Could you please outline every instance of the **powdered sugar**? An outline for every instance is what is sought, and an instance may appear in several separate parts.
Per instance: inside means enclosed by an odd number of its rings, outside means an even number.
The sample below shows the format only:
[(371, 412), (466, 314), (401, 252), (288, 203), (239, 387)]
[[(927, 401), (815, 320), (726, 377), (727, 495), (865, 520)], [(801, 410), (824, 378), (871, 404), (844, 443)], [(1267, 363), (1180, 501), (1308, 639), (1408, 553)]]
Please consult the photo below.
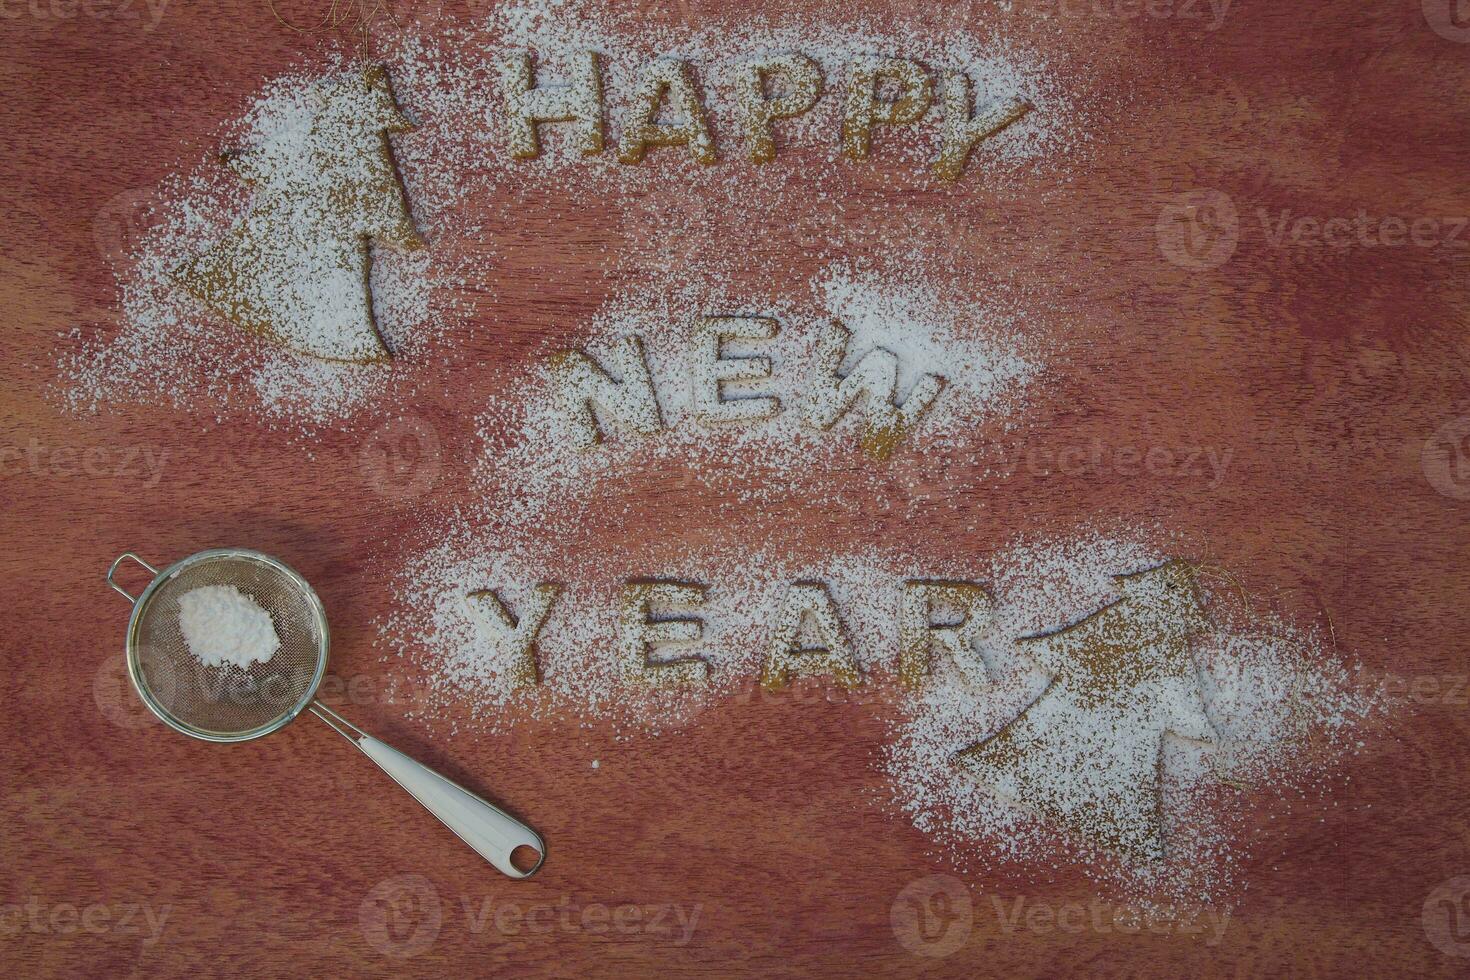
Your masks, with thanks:
[[(1199, 688), (1143, 690), (1131, 704), (1154, 713), (1178, 702), (1169, 715), (1194, 718), (1194, 726), (1162, 736), (1155, 722), (1111, 717), (1111, 709), (1064, 703), (1049, 730), (1061, 752), (1030, 771), (1062, 797), (1089, 798), (1101, 791), (1105, 815), (1128, 787), (1101, 782), (1126, 769), (1095, 768), (1096, 761), (1114, 753), (1160, 755), (1158, 791), (1166, 842), (1164, 861), (1134, 861), (1100, 846), (1098, 838), (1064, 834), (988, 786), (956, 774), (955, 754), (1002, 730), (1042, 697), (1052, 680), (1022, 650), (1015, 639), (1075, 622), (1119, 597), (1114, 576), (1159, 562), (1163, 556), (1145, 541), (1092, 536), (1020, 546), (996, 560), (996, 627), (980, 647), (990, 680), (981, 686), (951, 665), (940, 664), (930, 686), (908, 699), (886, 761), (897, 804), (960, 863), (973, 867), (1010, 859), (1050, 859), (1067, 852), (1090, 872), (1141, 893), (1204, 902), (1229, 891), (1242, 846), (1235, 833), (1244, 794), (1234, 786), (1268, 779), (1278, 787), (1311, 778), (1334, 756), (1351, 750), (1350, 732), (1377, 708), (1376, 700), (1356, 689), (1344, 665), (1334, 661), (1313, 632), (1229, 608), (1229, 591), (1214, 592), (1207, 608), (1213, 625), (1191, 645)], [(1203, 716), (1180, 700), (1202, 696)]]
[[(234, 174), (211, 158), (158, 188), (148, 233), (118, 261), (122, 316), (116, 333), (82, 334), (80, 347), (61, 360), (68, 405), (83, 411), (122, 401), (162, 401), (187, 408), (257, 406), (266, 417), (298, 432), (345, 419), (382, 400), (404, 400), (415, 383), (403, 366), (427, 358), (456, 310), (453, 290), (468, 280), (493, 296), (500, 245), (482, 241), (468, 263), (457, 247), (490, 222), (513, 220), (550, 186), (574, 200), (613, 205), (630, 240), (613, 262), (665, 269), (668, 245), (699, 262), (680, 271), (708, 291), (738, 269), (750, 274), (780, 256), (741, 247), (741, 236), (772, 222), (810, 222), (817, 246), (836, 260), (859, 240), (903, 229), (909, 255), (944, 253), (944, 212), (965, 199), (959, 187), (925, 205), (932, 219), (919, 227), (904, 219), (904, 205), (852, 215), (837, 188), (861, 176), (860, 164), (838, 159), (837, 138), (846, 65), (861, 55), (883, 50), (967, 73), (985, 99), (1023, 98), (1036, 109), (977, 149), (966, 181), (994, 181), (1019, 168), (1060, 163), (1082, 140), (1078, 96), (1043, 59), (1004, 40), (920, 21), (893, 25), (794, 16), (714, 18), (695, 28), (658, 26), (639, 14), (576, 1), (503, 4), (478, 23), (440, 26), (432, 35), (410, 29), (389, 40), (384, 56), (398, 101), (417, 128), (390, 137), (418, 229), (430, 242), (426, 253), (403, 252), (379, 240), (372, 251), (371, 311), (398, 367), (324, 366), (213, 317), (179, 287), (180, 264), (217, 246), (238, 221), (261, 222), (261, 204), (286, 193), (293, 200), (318, 200), (326, 182), (367, 165), (363, 153), (318, 152), (324, 89), (338, 90), (357, 71), (340, 64), (283, 76), (267, 85), (239, 120), (221, 129), (221, 149), (249, 148), (246, 173)], [(620, 164), (611, 150), (590, 158), (563, 146), (569, 126), (545, 125), (541, 158), (521, 162), (508, 159), (503, 105), (493, 80), (502, 55), (530, 50), (549, 81), (581, 50), (601, 53), (611, 146), (644, 66), (654, 55), (687, 58), (695, 65), (722, 152), (720, 164), (702, 168), (670, 148), (638, 167)], [(822, 67), (826, 92), (810, 112), (779, 124), (782, 151), (760, 171), (739, 153), (736, 81), (741, 63), (763, 51), (803, 50)], [(341, 238), (298, 231), (231, 298), (287, 322), (362, 305), (355, 278), (339, 276)], [(909, 164), (914, 185), (933, 186), (922, 166), (934, 156), (938, 108), (932, 106), (923, 121), (885, 134), (879, 157)], [(322, 332), (343, 319), (335, 314), (297, 330), (308, 348), (359, 353), (361, 347)], [(792, 214), (792, 182), (835, 187), (817, 197), (817, 210)], [(364, 212), (351, 217), (365, 234), (383, 238), (385, 226)], [(372, 111), (335, 121), (378, 125)], [(301, 288), (317, 290), (310, 302), (298, 302)], [(335, 103), (339, 116), (354, 101)]]
[(192, 589), (179, 597), (179, 625), (189, 651), (207, 667), (232, 666), (246, 669), (255, 663), (268, 661), (281, 646), (269, 612), (233, 585), (211, 585)]
[[(1048, 728), (1060, 751), (1028, 770), (1064, 799), (1117, 801), (1138, 769), (1099, 763), (1112, 755), (1158, 760), (1158, 784), (1131, 788), (1159, 796), (1166, 852), (1161, 860), (1127, 856), (1029, 813), (1025, 799), (1008, 798), (955, 765), (956, 754), (1012, 724), (1052, 683), (1017, 639), (1076, 623), (1119, 597), (1118, 575), (1157, 565), (1169, 544), (1152, 535), (1079, 534), (1066, 539), (1019, 544), (982, 562), (932, 562), (877, 546), (838, 547), (820, 559), (802, 559), (771, 546), (660, 541), (615, 553), (576, 546), (531, 531), (488, 537), (471, 522), (455, 521), (439, 545), (410, 562), (397, 584), (401, 610), (384, 628), (385, 638), (426, 650), (434, 699), (471, 705), (490, 727), (512, 724), (520, 713), (584, 714), (651, 730), (692, 721), (701, 707), (742, 688), (761, 674), (783, 597), (795, 581), (818, 581), (829, 587), (867, 690), (892, 691), (899, 641), (900, 596), (909, 579), (987, 581), (995, 592), (995, 615), (962, 661), (940, 656), (919, 692), (892, 697), (898, 709), (884, 763), (894, 804), (962, 866), (983, 867), (998, 861), (1051, 861), (1068, 854), (1100, 880), (1142, 896), (1208, 902), (1231, 892), (1233, 868), (1240, 859), (1241, 786), (1265, 780), (1280, 786), (1311, 779), (1352, 746), (1351, 732), (1377, 708), (1311, 631), (1231, 607), (1228, 590), (1209, 594), (1207, 630), (1189, 645), (1194, 670), (1178, 682), (1138, 688), (1124, 718), (1106, 704), (1073, 699), (1052, 705)], [(678, 651), (708, 664), (707, 684), (670, 690), (630, 686), (618, 671), (616, 609), (626, 580), (650, 578), (710, 585), (696, 613), (704, 625), (701, 640)], [(462, 600), (467, 590), (488, 588), (519, 610), (536, 582), (562, 582), (565, 590), (537, 638), (542, 682), (530, 687), (511, 683), (511, 663), (477, 626)], [(1140, 629), (1168, 636), (1173, 622), (1143, 620)]]
[(254, 320), (268, 312), (299, 347), (328, 357), (353, 358), (372, 354), (374, 318), (390, 349), (405, 357), (422, 351), (437, 319), (429, 301), (434, 273), (426, 253), (375, 247), (369, 284), (347, 258), (362, 245), (358, 235), (379, 235), (385, 225), (366, 204), (324, 221), (306, 218), (312, 206), (341, 196), (340, 187), (382, 178), (381, 167), (364, 175), (361, 145), (324, 150), (359, 100), (327, 97), (362, 84), (358, 71), (342, 69), (322, 75), (285, 77), (270, 84), (244, 117), (221, 136), (222, 145), (244, 148), (233, 173), (214, 161), (166, 182), (133, 254), (121, 257), (121, 329), (111, 337), (85, 337), (80, 349), (62, 361), (61, 371), (70, 380), (65, 399), (74, 410), (94, 410), (113, 402), (161, 400), (184, 408), (213, 403), (222, 413), (231, 402), (257, 406), (264, 417), (303, 430), (349, 413), (402, 380), (386, 365), (336, 363), (255, 334), (207, 312), (185, 289), (183, 264), (233, 236), (248, 238), (249, 273), (218, 292)]
[[(660, 281), (614, 299), (594, 316), (586, 349), (605, 360), (612, 344), (636, 335), (642, 342), (664, 424), (648, 439), (617, 432), (593, 451), (579, 450), (574, 421), (558, 397), (550, 375), (543, 368), (490, 408), (480, 424), (488, 445), (482, 481), (490, 498), (485, 508), (514, 523), (517, 514), (542, 523), (596, 493), (599, 480), (636, 467), (682, 466), (699, 482), (737, 488), (746, 503), (818, 489), (830, 478), (830, 467), (851, 458), (857, 445), (858, 419), (846, 417), (833, 431), (823, 432), (804, 421), (801, 409), (816, 376), (829, 369), (816, 358), (820, 330), (835, 317), (851, 331), (843, 373), (876, 348), (898, 357), (898, 398), (907, 399), (920, 377), (933, 373), (948, 382), (896, 452), (964, 441), (987, 425), (1005, 426), (1024, 406), (1024, 388), (1041, 374), (1037, 331), (1025, 338), (1011, 314), (984, 302), (945, 301), (929, 286), (922, 269), (912, 265), (882, 274), (857, 272), (846, 266), (835, 266), (815, 284), (809, 303), (743, 299), (714, 283), (675, 285)], [(771, 418), (711, 427), (697, 419), (691, 335), (697, 317), (722, 314), (757, 315), (776, 319), (781, 331), (770, 341), (730, 344), (729, 356), (768, 356), (773, 364), (770, 380), (749, 386), (743, 394), (777, 398), (780, 408)], [(513, 471), (517, 478), (508, 484), (500, 477)]]
[[(696, 28), (652, 25), (644, 15), (573, 0), (538, 0), (500, 5), (480, 23), (394, 38), (385, 57), (399, 102), (418, 128), (391, 138), (425, 251), (373, 247), (369, 293), (303, 239), (313, 312), (301, 332), (330, 354), (334, 309), (368, 301), (396, 364), (351, 366), (303, 356), (208, 315), (178, 287), (178, 264), (208, 251), (273, 194), (327, 193), (311, 143), (321, 93), (356, 70), (321, 65), (272, 81), (219, 137), (221, 146), (250, 146), (260, 163), (239, 176), (208, 160), (162, 187), (152, 229), (119, 264), (123, 323), (114, 336), (87, 336), (62, 365), (74, 409), (127, 399), (248, 412), (297, 432), (342, 422), (368, 408), (410, 401), (423, 363), (440, 354), (464, 285), (495, 297), (510, 247), (486, 229), (532, 227), (553, 197), (622, 236), (599, 264), (616, 286), (589, 321), (560, 324), (533, 365), (506, 365), (511, 386), (487, 404), (474, 404), (484, 448), (473, 478), (478, 501), (425, 524), (426, 548), (405, 558), (382, 639), (425, 658), (435, 707), (469, 704), (488, 727), (510, 725), (519, 714), (570, 713), (652, 730), (692, 721), (704, 707), (760, 675), (770, 657), (780, 608), (795, 582), (821, 582), (835, 605), (864, 684), (883, 691), (896, 670), (903, 584), (914, 577), (991, 583), (996, 613), (958, 663), (940, 656), (918, 692), (894, 697), (893, 739), (883, 762), (894, 804), (961, 863), (1077, 856), (1099, 877), (1201, 899), (1226, 891), (1238, 852), (1230, 788), (1235, 781), (1305, 779), (1370, 708), (1311, 631), (1210, 606), (1212, 627), (1191, 646), (1198, 683), (1174, 675), (1105, 706), (1079, 697), (1045, 702), (1053, 754), (1026, 762), (1023, 778), (981, 780), (953, 765), (955, 755), (1004, 729), (1041, 700), (1054, 676), (1028, 655), (1018, 638), (1077, 622), (1120, 596), (1114, 575), (1154, 566), (1178, 545), (1145, 533), (1077, 534), (966, 561), (928, 562), (893, 540), (836, 544), (815, 557), (792, 544), (802, 518), (843, 505), (846, 485), (880, 479), (911, 508), (923, 496), (923, 453), (979, 447), (1024, 421), (1028, 390), (1045, 376), (1055, 325), (977, 270), (952, 246), (974, 218), (967, 193), (1041, 170), (1064, 180), (1070, 157), (1085, 145), (1090, 106), (1083, 73), (990, 35), (915, 16), (880, 25), (858, 19), (713, 15)], [(959, 185), (939, 184), (931, 171), (941, 133), (938, 102), (911, 125), (879, 128), (868, 161), (841, 157), (842, 88), (856, 60), (876, 53), (922, 60), (936, 70), (963, 71), (986, 102), (1024, 101), (1032, 109), (977, 148)], [(539, 85), (565, 78), (573, 59), (592, 49), (602, 55), (608, 150), (588, 157), (572, 126), (545, 125), (538, 158), (512, 161), (495, 77), (501, 55), (531, 52)], [(708, 679), (666, 687), (633, 684), (617, 650), (620, 600), (630, 578), (709, 585), (697, 610), (704, 633), (677, 655), (699, 657)], [(552, 354), (575, 347), (602, 364), (633, 335), (640, 338), (658, 412), (589, 449), (556, 393)], [(688, 59), (713, 126), (715, 162), (701, 166), (685, 146), (660, 148), (635, 167), (615, 155), (645, 65), (655, 56)], [(776, 122), (775, 158), (756, 166), (743, 142), (740, 73), (752, 57), (800, 50), (819, 66), (824, 86), (810, 112)], [(873, 464), (856, 411), (814, 424), (806, 406), (818, 381), (848, 374), (876, 351), (895, 362), (894, 405), (930, 394)], [(765, 317), (780, 327), (725, 344), (726, 357), (771, 361), (733, 386), (775, 409), (712, 425), (707, 409), (718, 375), (692, 361), (695, 324), (703, 316)], [(731, 522), (697, 526), (674, 507), (636, 536), (605, 533), (631, 505), (619, 486), (639, 473), (678, 472), (682, 490), (712, 490)], [(1101, 830), (1157, 752), (1168, 849), (1163, 862), (1110, 852)], [(534, 646), (540, 683), (528, 683), (521, 651), (478, 618), (470, 594), (490, 589), (513, 618), (561, 585)], [(272, 309), (300, 301), (283, 254), (263, 263), (252, 301)], [(1071, 835), (1023, 808), (1039, 785), (1054, 811), (1096, 832)], [(794, 251), (821, 271), (799, 290), (780, 287)], [(825, 363), (822, 344), (835, 321), (849, 332), (839, 362)], [(1174, 623), (1158, 617), (1140, 626), (1166, 636)], [(381, 220), (354, 229), (389, 240)]]

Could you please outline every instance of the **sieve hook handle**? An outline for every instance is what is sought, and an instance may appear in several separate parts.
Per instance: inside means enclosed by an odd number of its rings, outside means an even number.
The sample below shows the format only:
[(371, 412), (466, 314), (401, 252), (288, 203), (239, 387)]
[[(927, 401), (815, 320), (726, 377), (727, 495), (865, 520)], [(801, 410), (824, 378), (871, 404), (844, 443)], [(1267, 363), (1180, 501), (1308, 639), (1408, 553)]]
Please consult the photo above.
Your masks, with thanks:
[(115, 575), (122, 562), (129, 559), (148, 571), (152, 577), (156, 578), (159, 574), (157, 569), (132, 552), (123, 552), (111, 565), (106, 576), (106, 580), (110, 587), (129, 600), (132, 604), (136, 605), (137, 597), (128, 592), (115, 581)]
[[(541, 867), (546, 853), (543, 841), (537, 833), (497, 807), (406, 755), (367, 734), (319, 701), (313, 701), (307, 709), (356, 746), (423, 806), (473, 849), (504, 874), (515, 879), (529, 878)], [(522, 847), (530, 847), (537, 855), (534, 866), (524, 871), (516, 867), (511, 859), (513, 852)]]

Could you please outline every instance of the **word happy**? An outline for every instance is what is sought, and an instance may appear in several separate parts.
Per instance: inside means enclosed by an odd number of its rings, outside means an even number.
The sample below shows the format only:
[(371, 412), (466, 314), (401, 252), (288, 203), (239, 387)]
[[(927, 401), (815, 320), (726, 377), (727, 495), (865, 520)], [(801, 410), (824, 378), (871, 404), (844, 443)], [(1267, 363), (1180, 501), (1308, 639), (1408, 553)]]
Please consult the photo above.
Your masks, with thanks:
[[(500, 60), (500, 82), (510, 153), (516, 159), (533, 159), (541, 154), (540, 128), (549, 125), (571, 126), (573, 146), (585, 157), (604, 153), (606, 138), (603, 74), (598, 53), (584, 50), (573, 56), (566, 76), (555, 81), (538, 75), (530, 53), (511, 53)], [(615, 147), (617, 161), (631, 165), (641, 164), (650, 148), (682, 148), (699, 165), (714, 165), (721, 155), (710, 126), (705, 97), (688, 60), (662, 56), (646, 63), (637, 75), (630, 116), (624, 120)], [(910, 59), (865, 56), (852, 59), (840, 84), (842, 105), (839, 145), (844, 156), (857, 161), (868, 158), (876, 128), (917, 124), (937, 102), (935, 82), (926, 66)], [(798, 118), (815, 108), (829, 84), (817, 62), (801, 52), (767, 53), (741, 62), (736, 69), (736, 100), (739, 153), (758, 165), (775, 159), (777, 123)], [(974, 147), (1018, 121), (1034, 107), (1015, 96), (976, 99), (970, 78), (963, 71), (945, 70), (936, 88), (942, 122), (939, 152), (931, 171), (942, 181), (958, 180)]]

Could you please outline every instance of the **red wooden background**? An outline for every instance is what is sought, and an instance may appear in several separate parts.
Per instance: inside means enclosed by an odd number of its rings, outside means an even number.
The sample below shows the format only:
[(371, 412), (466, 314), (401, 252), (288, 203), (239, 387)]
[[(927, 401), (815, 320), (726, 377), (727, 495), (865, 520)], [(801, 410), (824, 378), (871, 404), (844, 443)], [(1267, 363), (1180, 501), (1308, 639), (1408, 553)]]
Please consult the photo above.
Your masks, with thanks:
[[(1234, 452), (1226, 479), (1095, 470), (982, 482), (972, 461), (945, 458), (935, 489), (984, 498), (983, 531), (967, 535), (948, 511), (910, 522), (897, 515), (796, 515), (808, 540), (894, 536), (937, 555), (986, 555), (1023, 530), (1066, 529), (1088, 519), (1177, 528), (1303, 621), (1328, 608), (1341, 647), (1377, 674), (1405, 679), (1411, 695), (1337, 780), (1287, 808), (1261, 787), (1253, 846), (1223, 939), (1063, 927), (1047, 917), (1099, 894), (1077, 871), (1017, 866), (945, 884), (951, 869), (908, 822), (873, 805), (889, 701), (768, 696), (724, 702), (673, 734), (624, 739), (550, 718), (500, 736), (436, 737), (380, 696), (399, 666), (380, 662), (368, 624), (390, 605), (380, 546), (416, 535), (410, 504), (378, 495), (363, 474), (364, 429), (292, 441), (249, 420), (130, 405), (83, 417), (58, 408), (55, 365), (70, 329), (112, 330), (117, 287), (96, 243), (98, 217), (121, 192), (146, 188), (210, 152), (216, 127), (267, 79), (338, 43), (282, 30), (264, 3), (173, 0), (153, 29), (109, 4), (8, 0), (0, 9), (0, 291), (6, 318), (0, 389), (0, 575), (8, 620), (0, 630), (7, 702), (0, 716), (0, 960), (10, 975), (309, 974), (711, 975), (1008, 974), (1458, 973), (1469, 963), (1470, 832), (1464, 815), (1470, 512), (1469, 232), (1450, 231), (1470, 210), (1470, 29), (1444, 0), (1234, 2), (1217, 28), (1174, 8), (1114, 3), (976, 5), (976, 18), (1097, 71), (1092, 88), (1131, 92), (1130, 110), (1102, 120), (1076, 170), (974, 191), (975, 234), (956, 241), (959, 257), (1016, 280), (1068, 331), (1069, 357), (1034, 401), (1021, 446), (1210, 447)], [(226, 748), (189, 741), (143, 719), (119, 669), (126, 607), (100, 580), (110, 558), (131, 547), (165, 560), (231, 542), (281, 555), (315, 583), (334, 617), (334, 670), (370, 693), (347, 699), (360, 724), (512, 806), (547, 836), (552, 856), (536, 880), (512, 884), (477, 861), (343, 742), (307, 720), (261, 742)], [(472, 407), (526, 365), (548, 330), (569, 337), (616, 284), (607, 260), (636, 228), (550, 200), (536, 227), (489, 229), (516, 244), (449, 342), (466, 351), (453, 370), (425, 366), (424, 402), (410, 407), (441, 440), (436, 503), (464, 498), (475, 448)], [(890, 919), (896, 900), (947, 887), (972, 906), (957, 949), (943, 958)], [(1197, 189), (1225, 195), (1237, 210), (1234, 252), (1210, 266), (1213, 225), (1181, 264), (1171, 213)], [(1267, 232), (1282, 210), (1320, 222), (1364, 213), (1383, 239), (1339, 245)], [(148, 489), (123, 459), (137, 449), (168, 450), (163, 481)], [(625, 488), (649, 523), (668, 516), (655, 474)], [(648, 17), (699, 19), (702, 2), (650, 7)], [(1396, 236), (1383, 221), (1435, 221), (1433, 235)], [(719, 499), (683, 501), (689, 521), (718, 518)], [(996, 909), (1044, 909), (1012, 931)], [(815, 270), (794, 250), (790, 287)], [(687, 942), (675, 917), (698, 914)]]

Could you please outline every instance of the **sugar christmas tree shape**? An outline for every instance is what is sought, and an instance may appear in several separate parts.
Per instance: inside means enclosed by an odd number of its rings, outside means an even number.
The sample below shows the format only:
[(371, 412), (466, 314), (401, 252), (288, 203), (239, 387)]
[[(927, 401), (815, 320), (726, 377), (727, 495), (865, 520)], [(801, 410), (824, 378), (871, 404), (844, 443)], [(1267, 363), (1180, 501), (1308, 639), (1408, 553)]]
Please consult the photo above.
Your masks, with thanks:
[(1032, 810), (1084, 838), (1136, 859), (1157, 860), (1163, 857), (1159, 762), (1164, 733), (1213, 744), (1216, 736), (1205, 710), (1189, 640), (1209, 626), (1197, 598), (1191, 567), (1175, 559), (1152, 569), (1117, 577), (1123, 596), (1099, 611), (1057, 632), (1022, 639), (1023, 653), (1053, 677), (1046, 690), (1014, 720), (992, 736), (959, 752), (954, 761), (997, 795)]
[(412, 128), (394, 101), (386, 71), (381, 66), (324, 77), (299, 94), (293, 112), (263, 124), (249, 148), (224, 158), (228, 166), (256, 189), (249, 213), (209, 250), (175, 272), (184, 287), (213, 311), (253, 333), (273, 339), (303, 353), (329, 360), (370, 363), (390, 357), (375, 323), (370, 282), (370, 242), (406, 251), (424, 246), (414, 228), (387, 135)]

